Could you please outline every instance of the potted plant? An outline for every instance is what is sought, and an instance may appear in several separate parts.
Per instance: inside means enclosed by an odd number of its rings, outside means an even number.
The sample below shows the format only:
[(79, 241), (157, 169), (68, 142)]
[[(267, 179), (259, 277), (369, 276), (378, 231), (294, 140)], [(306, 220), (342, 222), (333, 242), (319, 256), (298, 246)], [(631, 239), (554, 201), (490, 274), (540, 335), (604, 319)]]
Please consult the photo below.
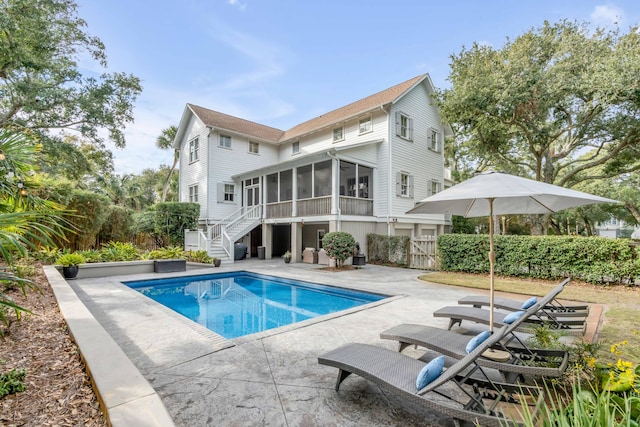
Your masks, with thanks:
[(213, 259), (212, 257), (212, 262), (215, 267), (220, 267), (221, 263), (221, 259), (219, 258), (214, 257)]
[(75, 252), (73, 253), (66, 253), (58, 257), (56, 261), (56, 265), (61, 265), (62, 267), (63, 276), (67, 279), (73, 279), (77, 276), (78, 272), (78, 265), (86, 262), (83, 255), (79, 253)]
[(292, 255), (290, 251), (286, 251), (282, 256), (283, 260), (284, 258), (285, 263), (290, 263)]

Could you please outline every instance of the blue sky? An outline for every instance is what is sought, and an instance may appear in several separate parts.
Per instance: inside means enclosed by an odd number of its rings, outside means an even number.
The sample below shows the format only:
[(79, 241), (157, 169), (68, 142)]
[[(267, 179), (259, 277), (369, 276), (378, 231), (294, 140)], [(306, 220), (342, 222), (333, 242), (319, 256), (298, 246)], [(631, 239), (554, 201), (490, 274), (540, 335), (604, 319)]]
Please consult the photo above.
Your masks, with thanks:
[[(500, 48), (507, 38), (514, 38), (547, 20), (553, 22), (567, 19), (612, 28), (618, 25), (624, 32), (640, 22), (640, 4), (635, 0), (598, 1), (584, 0), (490, 1), (451, 1), (439, 2), (424, 0), (366, 1), (249, 0), (78, 0), (80, 16), (87, 21), (89, 32), (102, 40), (106, 46), (110, 71), (131, 73), (142, 79), (143, 92), (136, 102), (134, 113), (135, 122), (126, 128), (127, 149), (113, 149), (117, 173), (139, 173), (145, 168), (157, 168), (172, 161), (172, 152), (155, 149), (155, 140), (163, 128), (178, 123), (187, 102), (285, 130), (304, 121), (426, 72), (438, 88), (447, 88), (450, 56), (477, 42)], [(88, 71), (97, 71), (87, 63)]]

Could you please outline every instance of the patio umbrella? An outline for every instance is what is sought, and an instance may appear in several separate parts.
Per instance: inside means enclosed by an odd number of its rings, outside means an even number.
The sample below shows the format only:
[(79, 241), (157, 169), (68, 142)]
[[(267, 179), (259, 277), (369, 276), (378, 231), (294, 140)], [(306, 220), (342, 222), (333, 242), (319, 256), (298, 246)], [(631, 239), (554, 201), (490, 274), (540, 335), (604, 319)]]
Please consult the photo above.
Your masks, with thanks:
[(418, 202), (415, 207), (406, 213), (413, 214), (432, 214), (439, 213), (473, 217), (490, 216), (489, 231), (490, 249), (489, 253), (490, 269), (490, 316), (489, 329), (493, 332), (494, 290), (494, 275), (495, 259), (493, 229), (493, 220), (495, 215), (518, 214), (547, 214), (554, 213), (567, 208), (599, 203), (617, 203), (617, 201), (541, 182), (499, 172), (486, 172), (475, 176), (470, 179)]

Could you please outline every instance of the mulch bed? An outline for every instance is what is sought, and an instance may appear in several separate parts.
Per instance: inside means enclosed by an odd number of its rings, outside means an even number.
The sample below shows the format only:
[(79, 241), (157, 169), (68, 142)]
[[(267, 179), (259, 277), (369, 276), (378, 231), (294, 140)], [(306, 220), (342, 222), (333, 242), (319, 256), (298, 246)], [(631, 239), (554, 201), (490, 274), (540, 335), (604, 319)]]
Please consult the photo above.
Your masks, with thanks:
[(26, 390), (0, 398), (0, 426), (78, 426), (103, 427), (108, 425), (101, 411), (95, 394), (77, 348), (69, 334), (65, 323), (60, 313), (56, 300), (40, 265), (36, 265), (36, 277), (32, 278), (41, 288), (41, 292), (27, 291), (26, 299), (19, 290), (10, 290), (5, 292), (19, 305), (33, 311), (32, 315), (24, 314), (21, 320), (12, 322), (8, 329), (2, 326), (5, 333), (0, 339), (0, 372), (5, 373), (15, 368), (26, 368), (27, 374), (25, 380)]

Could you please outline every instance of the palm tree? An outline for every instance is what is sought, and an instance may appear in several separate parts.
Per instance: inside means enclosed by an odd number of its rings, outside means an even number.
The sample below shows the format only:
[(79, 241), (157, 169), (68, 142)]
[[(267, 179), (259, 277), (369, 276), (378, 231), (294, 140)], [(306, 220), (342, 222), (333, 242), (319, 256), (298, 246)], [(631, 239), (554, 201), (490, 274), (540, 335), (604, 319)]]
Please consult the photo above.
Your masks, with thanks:
[[(177, 133), (177, 127), (174, 125), (172, 125), (167, 128), (163, 129), (160, 136), (156, 140), (156, 146), (161, 149), (165, 150), (168, 149), (173, 148), (173, 143)], [(174, 160), (167, 177), (163, 186), (161, 202), (165, 202), (169, 188), (171, 178), (178, 162), (179, 158), (179, 150), (174, 148)]]
[[(64, 210), (55, 203), (33, 196), (30, 191), (38, 187), (33, 179), (32, 167), (40, 147), (32, 138), (31, 134), (7, 128), (0, 128), (0, 255), (10, 268), (13, 264), (14, 256), (25, 256), (29, 249), (34, 249), (39, 245), (52, 245), (53, 238), (62, 238), (64, 230), (68, 229), (68, 225), (62, 217)], [(11, 309), (19, 319), (21, 312), (28, 312), (28, 310), (15, 304), (9, 296), (0, 289), (0, 321), (6, 325), (10, 323), (7, 314)], [(14, 282), (25, 293), (27, 288), (38, 288), (33, 282), (18, 277), (11, 270), (0, 272), (0, 281)]]

